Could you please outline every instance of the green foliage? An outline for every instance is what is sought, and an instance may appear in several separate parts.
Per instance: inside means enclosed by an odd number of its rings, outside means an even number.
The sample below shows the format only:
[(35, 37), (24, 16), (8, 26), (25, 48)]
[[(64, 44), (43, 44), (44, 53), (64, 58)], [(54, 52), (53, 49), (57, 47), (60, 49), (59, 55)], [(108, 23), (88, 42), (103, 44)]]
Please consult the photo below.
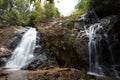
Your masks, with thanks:
[(46, 45), (47, 47), (46, 48), (47, 54), (51, 56), (52, 55), (53, 55), (54, 50), (53, 49), (50, 45)]
[(88, 10), (89, 4), (89, 0), (83, 0), (79, 1), (79, 2), (76, 6), (76, 10), (80, 11), (79, 10), (82, 12), (81, 13), (89, 11)]
[(1, 21), (0, 26), (0, 27), (4, 26), (15, 25), (28, 25), (29, 23), (29, 16), (30, 12), (28, 8), (29, 8), (29, 0), (15, 0), (17, 1), (10, 0), (8, 1), (4, 0), (6, 1), (1, 2), (3, 1), (0, 2), (1, 4), (0, 3), (1, 8), (0, 11), (1, 9), (0, 19), (0, 23)]
[(12, 7), (11, 2), (12, 0), (7, 1), (5, 0), (0, 0), (0, 27), (5, 26), (3, 25), (8, 25), (6, 18), (8, 19), (8, 14)]
[[(39, 22), (47, 20), (47, 19), (56, 18), (60, 16), (60, 14), (57, 8), (55, 8), (53, 1), (54, 0), (46, 0), (44, 6), (41, 6), (41, 0), (0, 0), (0, 27), (4, 26), (15, 25), (23, 25), (21, 26), (31, 25), (33, 26), (39, 23)], [(34, 3), (33, 9), (34, 10), (30, 11), (30, 5), (33, 4)]]
[(46, 2), (44, 6), (46, 18), (50, 18), (54, 16), (53, 14), (55, 13), (53, 12), (54, 10), (53, 4), (48, 2)]
[(56, 18), (60, 17), (60, 13), (56, 7), (54, 7), (54, 18)]
[(54, 3), (46, 2), (44, 5), (44, 7), (46, 18), (49, 18), (47, 19), (51, 18), (55, 18), (59, 16), (60, 16), (60, 14), (57, 9), (56, 7), (55, 9)]
[(34, 21), (32, 21), (34, 25), (40, 23), (38, 22), (43, 22), (49, 19), (51, 19), (56, 18), (60, 16), (60, 14), (58, 10), (54, 5), (54, 3), (51, 3), (47, 1), (44, 3), (44, 7), (43, 5), (42, 7), (40, 1), (35, 1), (34, 8), (31, 12), (32, 12), (32, 20)]
[(42, 7), (39, 1), (35, 2), (35, 9), (31, 11), (31, 13), (33, 17), (33, 23), (36, 24), (37, 24), (41, 21), (45, 19), (44, 9)]
[(74, 22), (69, 19), (67, 20), (62, 21), (62, 26), (65, 27), (66, 27), (71, 30), (73, 28), (74, 24)]
[(75, 20), (79, 19), (80, 17), (84, 12), (83, 10), (78, 10), (74, 12), (69, 16), (70, 19)]
[(58, 10), (54, 5), (54, 3), (52, 3), (52, 0), (49, 1), (51, 2), (46, 1), (44, 5), (45, 15), (46, 15), (46, 19), (52, 18), (56, 18), (60, 16), (60, 14)]
[[(25, 1), (21, 0), (16, 0), (16, 7), (12, 8), (11, 13), (11, 15), (16, 16), (17, 20), (16, 21), (16, 25), (28, 25), (29, 21), (30, 12), (29, 9), (29, 0), (23, 0)], [(13, 23), (13, 25), (14, 25), (14, 24)]]
[(3, 4), (3, 0), (0, 0), (0, 6), (1, 8)]
[(80, 18), (81, 14), (82, 14), (88, 11), (89, 5), (89, 0), (80, 0), (78, 4), (77, 4), (75, 8), (76, 8), (76, 11), (71, 14), (70, 17), (71, 19), (76, 20), (79, 18)]
[[(18, 14), (19, 14), (18, 10), (17, 10), (13, 8), (12, 8), (10, 12), (9, 11), (9, 15), (8, 13), (4, 13), (3, 16), (5, 18), (6, 24), (9, 24), (6, 26), (10, 25), (14, 25), (17, 24), (18, 20)], [(8, 23), (8, 22), (9, 22), (10, 23)]]

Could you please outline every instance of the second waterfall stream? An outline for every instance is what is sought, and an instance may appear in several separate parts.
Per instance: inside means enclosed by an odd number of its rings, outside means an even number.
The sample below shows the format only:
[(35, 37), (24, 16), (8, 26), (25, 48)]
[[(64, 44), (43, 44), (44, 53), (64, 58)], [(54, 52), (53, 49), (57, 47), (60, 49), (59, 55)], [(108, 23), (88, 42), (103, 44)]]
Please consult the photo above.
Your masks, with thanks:
[(7, 68), (15, 70), (19, 70), (20, 69), (27, 64), (31, 62), (34, 57), (33, 53), (36, 45), (36, 42), (37, 32), (35, 28), (29, 28), (26, 33), (25, 32), (20, 42), (13, 52), (11, 57), (9, 61), (6, 63), (5, 68)]
[(117, 66), (114, 61), (114, 57), (112, 51), (109, 41), (108, 36), (104, 29), (105, 28), (101, 26), (99, 19), (95, 13), (96, 12), (92, 11), (88, 13), (87, 13), (82, 16), (82, 18), (84, 25), (84, 32), (87, 38), (87, 42), (89, 58), (89, 69), (88, 74), (97, 76), (102, 77), (107, 76), (119, 78), (119, 74), (117, 70), (116, 71), (116, 66)]

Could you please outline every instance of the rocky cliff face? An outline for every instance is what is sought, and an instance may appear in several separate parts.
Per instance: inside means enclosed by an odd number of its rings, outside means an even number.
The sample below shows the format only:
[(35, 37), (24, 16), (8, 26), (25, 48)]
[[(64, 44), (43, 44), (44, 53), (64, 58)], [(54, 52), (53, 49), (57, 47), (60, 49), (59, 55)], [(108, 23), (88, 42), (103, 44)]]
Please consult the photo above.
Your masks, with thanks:
[[(55, 79), (59, 79), (63, 78), (68, 79), (67, 77), (72, 75), (74, 77), (70, 77), (69, 80), (88, 80), (92, 77), (86, 76), (86, 69), (88, 69), (88, 56), (86, 46), (87, 37), (84, 37), (84, 32), (82, 32), (84, 24), (83, 23), (82, 19), (80, 19), (78, 20), (73, 22), (74, 25), (70, 26), (72, 28), (69, 28), (69, 25), (63, 27), (64, 24), (61, 20), (56, 22), (50, 22), (53, 24), (49, 27), (46, 27), (42, 28), (38, 27), (38, 28), (41, 33), (42, 34), (38, 33), (38, 36), (42, 36), (42, 39), (37, 39), (37, 43), (42, 45), (42, 48), (38, 47), (36, 48), (35, 52), (35, 56), (37, 57), (31, 64), (24, 67), (23, 69), (36, 70), (38, 70), (38, 72), (28, 73), (28, 76), (33, 80), (40, 78), (46, 79), (51, 78), (51, 80), (55, 78)], [(120, 30), (120, 17), (115, 15), (110, 15), (112, 16), (103, 17), (105, 18), (100, 19), (100, 23), (109, 36), (110, 46), (112, 48), (112, 52), (114, 56), (116, 65), (117, 64), (120, 64), (120, 57), (119, 59), (120, 53)], [(0, 65), (4, 65), (7, 60), (7, 57), (9, 57), (11, 56), (11, 52), (16, 47), (19, 42), (19, 40), (24, 32), (20, 34), (15, 34), (18, 35), (18, 36), (9, 41), (9, 44), (7, 44), (8, 48), (12, 48), (10, 52), (7, 53), (5, 50), (6, 53), (0, 57), (1, 63), (4, 63)], [(58, 66), (58, 65), (61, 67), (68, 67), (67, 69), (63, 70), (59, 69), (58, 72), (52, 73), (53, 74), (49, 73), (49, 70), (50, 72), (49, 67)], [(41, 61), (40, 58), (41, 58), (40, 54), (43, 55), (40, 53), (47, 53), (47, 56), (50, 60)], [(42, 69), (44, 68), (48, 69), (46, 72), (42, 72), (42, 70), (39, 72), (40, 69)], [(77, 68), (81, 70), (72, 69), (69, 69), (69, 67)], [(69, 73), (70, 71), (70, 74), (68, 75), (61, 75), (62, 73), (66, 74)], [(34, 74), (37, 78), (33, 79)], [(86, 23), (89, 23), (89, 17)], [(119, 66), (117, 66), (117, 70), (119, 70)], [(9, 40), (7, 38), (7, 40), (4, 44)], [(82, 76), (78, 76), (79, 73)], [(0, 40), (4, 41), (1, 38), (0, 39)], [(57, 61), (59, 63), (57, 66)], [(44, 74), (44, 78), (42, 77)], [(55, 70), (54, 67), (53, 70)], [(40, 73), (40, 75), (37, 74)], [(76, 75), (76, 76), (74, 75), (75, 73)], [(29, 76), (33, 75), (32, 76), (32, 77)], [(8, 51), (7, 48), (6, 50)], [(90, 17), (92, 17), (91, 15)], [(44, 44), (45, 42), (45, 46)], [(82, 74), (81, 72), (82, 70)], [(48, 75), (50, 74), (50, 76)], [(83, 77), (84, 75), (84, 79)], [(105, 80), (104, 78), (103, 80)], [(11, 45), (12, 44), (14, 45)], [(48, 57), (49, 56), (51, 57)], [(52, 57), (54, 58), (51, 58)]]
[[(89, 46), (86, 46), (85, 45), (87, 45), (86, 43), (90, 42), (89, 41), (89, 39), (86, 39), (90, 37), (87, 37), (85, 31), (84, 33), (84, 29), (85, 27), (89, 28), (90, 27), (89, 25), (97, 23), (101, 23), (99, 24), (103, 27), (103, 31), (101, 29), (100, 33), (101, 31), (104, 32), (108, 35), (106, 35), (107, 37), (107, 47), (105, 42), (104, 40), (101, 40), (101, 43), (100, 43), (102, 47), (101, 49), (100, 47), (100, 52), (102, 53), (98, 54), (100, 53), (96, 53), (99, 55), (97, 55), (99, 58), (99, 63), (103, 65), (101, 66), (105, 66), (104, 65), (108, 67), (106, 68), (110, 68), (111, 65), (113, 65), (115, 70), (117, 70), (119, 74), (120, 69), (119, 71), (119, 64), (120, 66), (119, 61), (120, 61), (118, 55), (119, 57), (120, 50), (119, 52), (120, 47), (119, 49), (120, 42), (119, 39), (120, 33), (119, 33), (120, 31), (118, 25), (119, 27), (119, 16), (117, 15), (113, 15), (105, 17), (97, 21), (98, 20), (94, 21), (94, 17), (95, 18), (91, 13), (92, 12), (88, 12), (87, 14), (86, 12), (84, 19), (83, 18), (83, 17), (76, 22), (75, 21), (75, 25), (73, 31), (73, 32), (76, 36), (76, 37), (78, 40), (83, 42), (83, 44), (84, 44), (85, 47), (82, 48), (86, 48), (85, 51), (87, 48)], [(108, 73), (105, 74), (110, 76), (111, 72), (110, 74), (111, 71), (107, 69), (103, 68), (106, 70), (104, 71)], [(110, 51), (110, 53), (107, 48), (108, 47)], [(87, 51), (84, 52), (88, 53)], [(105, 64), (102, 64), (103, 62)], [(92, 58), (94, 58), (93, 56)], [(96, 33), (97, 35), (97, 32)], [(98, 33), (99, 35), (99, 32)]]
[[(120, 54), (119, 56), (120, 50), (120, 16), (111, 16), (110, 22), (112, 23), (110, 24), (109, 24), (107, 29), (106, 29), (109, 36), (109, 39), (111, 44), (112, 50), (112, 52), (114, 55), (115, 60), (116, 64), (120, 64), (120, 57), (119, 59)], [(109, 16), (108, 18), (110, 18)], [(114, 25), (113, 26), (113, 24), (114, 24)]]
[(108, 16), (104, 18), (102, 18), (100, 22), (106, 32), (107, 32), (108, 36), (109, 44), (111, 45), (109, 45), (111, 49), (115, 64), (118, 66), (115, 67), (119, 70), (118, 68), (120, 67), (118, 65), (120, 65), (120, 57), (119, 59), (120, 54), (119, 56), (120, 50), (119, 52), (120, 46), (120, 26), (119, 28), (120, 24), (120, 19), (119, 15), (110, 15), (112, 16)]

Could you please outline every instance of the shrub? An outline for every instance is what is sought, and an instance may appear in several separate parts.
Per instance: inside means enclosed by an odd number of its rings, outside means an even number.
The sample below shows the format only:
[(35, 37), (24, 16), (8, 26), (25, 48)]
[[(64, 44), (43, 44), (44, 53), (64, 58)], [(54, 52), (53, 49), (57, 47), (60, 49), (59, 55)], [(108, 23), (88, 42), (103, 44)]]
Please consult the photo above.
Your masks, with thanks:
[(33, 17), (33, 22), (34, 24), (38, 24), (40, 21), (44, 21), (45, 17), (45, 16), (44, 12), (45, 14), (44, 10), (41, 5), (39, 1), (37, 1), (37, 3), (36, 1), (34, 5), (36, 5), (34, 7), (36, 8), (32, 10), (31, 13)]
[(36, 1), (34, 5), (34, 8), (31, 12), (32, 21), (30, 22), (33, 22), (34, 25), (36, 25), (40, 23), (41, 22), (45, 22), (46, 20), (56, 18), (60, 16), (60, 14), (58, 10), (54, 5), (54, 3), (49, 3), (51, 2), (47, 1), (44, 3), (44, 7), (43, 5), (42, 7), (40, 1)]
[(76, 20), (76, 19), (80, 18), (80, 16), (84, 13), (88, 11), (88, 6), (89, 8), (88, 4), (89, 6), (89, 0), (80, 0), (78, 4), (76, 5), (75, 10), (76, 8), (75, 12), (73, 12), (70, 16), (71, 18)]
[(60, 16), (60, 14), (58, 10), (54, 5), (54, 3), (50, 3), (49, 1), (46, 1), (44, 5), (44, 7), (46, 18), (49, 18), (47, 19), (52, 18), (56, 18)]

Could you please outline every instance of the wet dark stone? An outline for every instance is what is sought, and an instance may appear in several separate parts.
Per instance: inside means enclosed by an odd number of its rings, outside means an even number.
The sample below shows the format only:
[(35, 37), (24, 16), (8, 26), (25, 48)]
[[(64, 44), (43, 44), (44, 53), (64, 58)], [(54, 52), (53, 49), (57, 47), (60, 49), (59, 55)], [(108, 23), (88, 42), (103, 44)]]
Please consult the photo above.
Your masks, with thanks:
[(40, 45), (36, 46), (36, 47), (34, 51), (35, 55), (37, 52), (39, 54), (40, 53), (42, 49)]
[(13, 38), (8, 41), (7, 46), (9, 49), (14, 50), (20, 42), (22, 38), (22, 37), (24, 34), (29, 28), (30, 27), (26, 28), (23, 28), (23, 30), (17, 31), (15, 33), (13, 37)]
[(0, 66), (6, 65), (4, 64), (6, 63), (8, 59), (5, 57), (1, 57), (0, 60)]
[(23, 67), (22, 70), (33, 70), (43, 68), (47, 66), (47, 62), (49, 61), (45, 60), (43, 60), (37, 59), (33, 61), (29, 64)]
[(11, 56), (12, 54), (13, 53), (9, 50), (10, 51), (4, 52), (4, 54), (0, 56), (0, 66), (6, 65), (5, 64)]
[(5, 58), (10, 57), (11, 57), (12, 53), (10, 50), (6, 52), (2, 55), (0, 57), (7, 57)]
[(85, 19), (84, 20), (85, 25), (88, 24), (86, 25), (98, 23), (99, 21), (99, 20), (94, 11), (91, 11), (85, 14), (84, 15)]
[(4, 70), (0, 69), (0, 77), (5, 76), (9, 74), (10, 73)]
[(40, 32), (37, 32), (36, 45), (34, 52), (33, 52), (36, 57), (39, 56), (39, 55), (44, 53), (45, 52), (45, 48), (44, 43), (42, 40), (42, 36)]
[[(119, 73), (120, 72), (119, 68), (120, 64), (120, 53), (119, 55), (120, 51), (120, 17), (117, 16), (119, 15), (113, 15), (106, 17), (104, 17), (104, 18), (100, 20), (96, 15), (94, 12), (95, 11), (91, 11), (83, 15), (85, 17), (82, 17), (83, 21), (83, 26), (79, 26), (84, 28), (86, 29), (90, 29), (88, 28), (92, 26), (90, 25), (94, 25), (94, 29), (97, 29), (95, 36), (96, 34), (95, 38), (93, 34), (93, 40), (98, 42), (94, 43), (96, 44), (96, 49), (97, 53), (95, 53), (94, 46), (95, 45), (91, 44), (91, 48), (92, 54), (91, 58), (92, 64), (91, 64), (94, 69), (95, 69), (95, 63), (96, 59), (95, 59), (97, 55), (98, 57), (98, 63), (102, 69), (105, 75), (108, 76), (112, 77), (116, 77), (115, 70)], [(78, 39), (82, 41), (83, 42), (85, 42), (81, 44), (83, 44), (83, 48), (87, 48), (85, 49), (84, 49), (87, 54), (88, 52), (88, 46), (89, 39), (88, 39), (83, 36), (82, 35), (82, 39), (81, 36), (83, 33), (84, 35), (84, 30), (83, 32)], [(97, 30), (98, 26), (96, 23), (100, 23), (99, 27), (100, 26), (102, 26), (99, 30), (98, 28)], [(76, 31), (80, 29), (78, 28), (74, 28), (77, 29)], [(98, 71), (99, 69), (100, 68), (96, 68)], [(115, 66), (114, 68), (114, 65), (117, 65), (117, 67)], [(95, 73), (97, 73), (96, 71)]]
[(14, 50), (17, 46), (21, 40), (21, 37), (20, 36), (16, 36), (10, 40), (9, 41), (7, 45), (8, 48), (12, 50)]
[(109, 47), (111, 48), (112, 56), (114, 58), (114, 62), (116, 65), (120, 65), (120, 57), (119, 59), (120, 53), (119, 55), (120, 51), (120, 16), (118, 15), (111, 15), (113, 16), (108, 16), (102, 19), (101, 20), (100, 22), (103, 27), (105, 31), (106, 33), (107, 31), (108, 37), (109, 43), (110, 43)]

